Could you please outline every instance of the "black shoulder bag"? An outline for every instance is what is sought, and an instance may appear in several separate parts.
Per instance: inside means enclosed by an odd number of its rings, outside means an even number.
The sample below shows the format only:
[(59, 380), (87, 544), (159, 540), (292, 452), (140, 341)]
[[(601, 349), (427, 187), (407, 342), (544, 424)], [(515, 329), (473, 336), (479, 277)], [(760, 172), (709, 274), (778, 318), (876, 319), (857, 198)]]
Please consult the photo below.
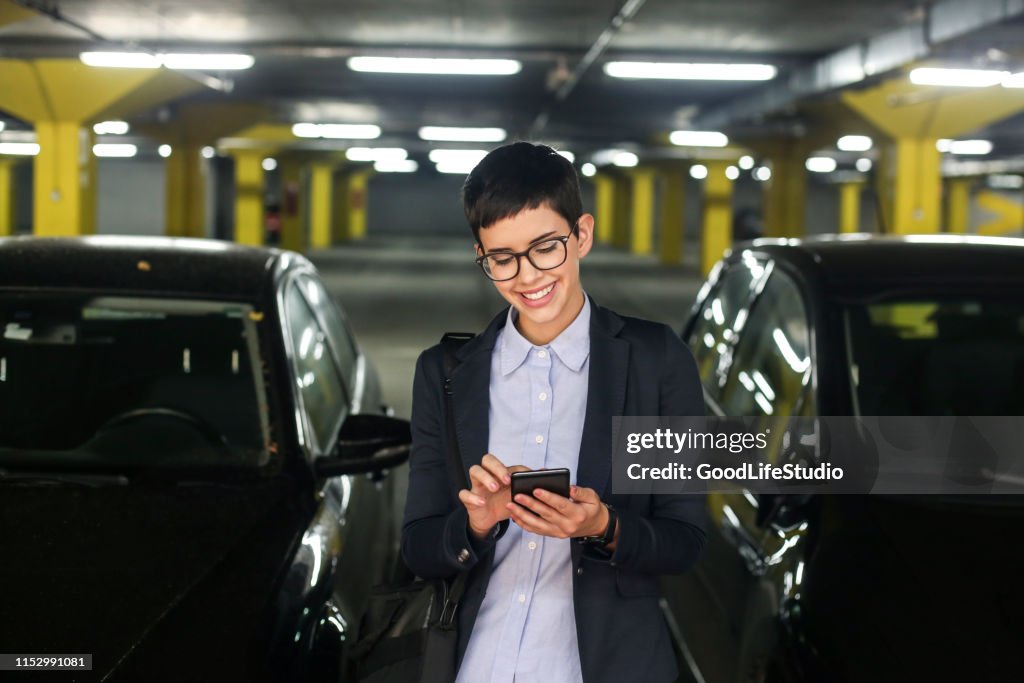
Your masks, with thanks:
[[(358, 641), (352, 646), (348, 656), (353, 672), (353, 680), (363, 683), (453, 683), (456, 676), (457, 630), (456, 611), (465, 589), (468, 572), (461, 572), (452, 580), (417, 580), (399, 585), (378, 586), (371, 590), (361, 622)], [(462, 333), (448, 333), (443, 336), (445, 409), (448, 435), (448, 451), (453, 479), (460, 488), (469, 488), (455, 435), (454, 418), (451, 402), (450, 375), (455, 366), (455, 351), (475, 335)]]

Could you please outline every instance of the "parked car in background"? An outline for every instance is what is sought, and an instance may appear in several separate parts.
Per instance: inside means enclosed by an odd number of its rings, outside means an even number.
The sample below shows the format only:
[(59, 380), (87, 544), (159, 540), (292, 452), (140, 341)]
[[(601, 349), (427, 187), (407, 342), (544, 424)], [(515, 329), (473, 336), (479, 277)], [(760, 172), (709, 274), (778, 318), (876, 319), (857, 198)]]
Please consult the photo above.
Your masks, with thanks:
[[(1024, 544), (1017, 542), (1024, 530), (1024, 496), (973, 498), (949, 496), (763, 495), (746, 492), (709, 494), (710, 526), (706, 552), (692, 573), (664, 580), (667, 603), (684, 660), (694, 678), (712, 683), (758, 681), (1020, 680), (1018, 645), (1024, 636)], [(789, 416), (854, 415), (1024, 415), (1024, 240), (943, 236), (895, 238), (852, 236), (795, 240), (758, 240), (737, 247), (718, 264), (701, 290), (682, 335), (698, 361), (709, 415), (759, 417), (761, 427), (780, 426)], [(783, 463), (795, 456), (779, 444), (769, 458)]]
[(397, 554), (397, 526), (387, 469), (407, 459), (409, 423), (387, 416), (375, 368), (354, 339), (342, 311), (332, 301), (314, 268), (301, 254), (202, 240), (89, 236), (76, 239), (0, 239), (0, 640), (6, 653), (92, 653), (94, 679), (108, 681), (173, 680), (337, 680), (341, 651), (370, 586), (385, 579)]

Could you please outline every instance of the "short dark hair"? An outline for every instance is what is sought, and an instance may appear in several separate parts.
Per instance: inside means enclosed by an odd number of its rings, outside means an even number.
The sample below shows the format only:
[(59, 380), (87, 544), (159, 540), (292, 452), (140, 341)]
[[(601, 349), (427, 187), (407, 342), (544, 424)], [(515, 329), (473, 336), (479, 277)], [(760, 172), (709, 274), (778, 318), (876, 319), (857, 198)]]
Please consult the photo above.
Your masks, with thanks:
[(546, 204), (563, 217), (573, 230), (583, 211), (579, 179), (571, 162), (546, 145), (523, 142), (516, 142), (492, 150), (469, 174), (462, 188), (464, 212), (476, 242), (480, 242), (480, 230), (528, 209), (534, 209)]

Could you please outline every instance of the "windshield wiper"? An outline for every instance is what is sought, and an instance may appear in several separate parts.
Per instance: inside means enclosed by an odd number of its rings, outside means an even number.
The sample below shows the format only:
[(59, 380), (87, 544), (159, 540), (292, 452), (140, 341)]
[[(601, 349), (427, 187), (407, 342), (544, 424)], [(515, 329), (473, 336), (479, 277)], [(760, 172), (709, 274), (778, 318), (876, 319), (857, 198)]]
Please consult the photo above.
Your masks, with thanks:
[(123, 475), (66, 472), (28, 471), (0, 469), (0, 482), (22, 483), (32, 485), (73, 484), (90, 487), (114, 486), (125, 486), (129, 485), (129, 479)]

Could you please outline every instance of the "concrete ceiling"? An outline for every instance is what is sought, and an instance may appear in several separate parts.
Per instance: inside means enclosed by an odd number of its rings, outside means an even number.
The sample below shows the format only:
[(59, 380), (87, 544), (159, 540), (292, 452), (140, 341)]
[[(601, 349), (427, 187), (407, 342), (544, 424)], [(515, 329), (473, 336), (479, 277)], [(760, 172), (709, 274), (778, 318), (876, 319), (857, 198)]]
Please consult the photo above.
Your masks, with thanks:
[[(148, 50), (244, 50), (257, 58), (250, 71), (225, 74), (233, 82), (231, 93), (206, 92), (191, 99), (228, 99), (269, 104), (281, 123), (303, 120), (376, 122), (390, 141), (411, 141), (420, 125), (482, 125), (506, 127), (511, 136), (526, 136), (543, 111), (549, 115), (539, 137), (587, 149), (620, 142), (652, 145), (668, 130), (686, 125), (697, 113), (749, 93), (758, 84), (685, 81), (624, 81), (603, 75), (601, 63), (613, 58), (709, 61), (757, 61), (778, 65), (781, 77), (830, 53), (923, 19), (922, 3), (903, 0), (647, 0), (614, 37), (563, 103), (556, 101), (553, 90), (576, 65), (624, 3), (620, 0), (410, 0), (401, 3), (376, 0), (225, 0), (214, 3), (196, 0), (64, 0), (15, 3), (56, 10), (66, 22), (42, 15), (0, 27), (0, 57), (74, 56), (84, 48), (113, 49), (133, 42)], [(512, 77), (417, 77), (356, 73), (347, 68), (345, 58), (358, 54), (434, 56), (511, 56), (524, 60), (523, 72)], [(1024, 43), (1024, 31), (994, 27), (988, 40), (981, 31), (956, 47), (974, 59), (993, 47), (1016, 54)]]

